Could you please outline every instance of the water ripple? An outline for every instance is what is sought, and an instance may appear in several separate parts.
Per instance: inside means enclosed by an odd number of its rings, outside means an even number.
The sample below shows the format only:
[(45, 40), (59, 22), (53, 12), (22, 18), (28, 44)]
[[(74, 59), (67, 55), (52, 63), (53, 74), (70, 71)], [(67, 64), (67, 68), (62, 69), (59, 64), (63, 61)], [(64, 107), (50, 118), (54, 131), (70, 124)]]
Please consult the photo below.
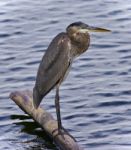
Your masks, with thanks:
[[(9, 100), (8, 96), (10, 92), (19, 89), (32, 89), (34, 85), (38, 66), (52, 38), (60, 32), (64, 32), (67, 25), (75, 21), (82, 21), (90, 25), (108, 28), (113, 31), (110, 33), (91, 33), (91, 44), (89, 50), (73, 63), (70, 74), (62, 85), (60, 90), (61, 102), (62, 119), (64, 127), (68, 129), (75, 136), (77, 140), (85, 149), (102, 150), (125, 150), (130, 149), (131, 130), (130, 126), (131, 118), (131, 104), (130, 99), (131, 91), (130, 87), (131, 75), (131, 54), (130, 45), (131, 33), (130, 29), (131, 19), (131, 15), (130, 0), (125, 1), (121, 0), (117, 1), (103, 0), (99, 1), (91, 0), (93, 1), (80, 0), (76, 1), (72, 0), (70, 2), (58, 0), (54, 1), (50, 0), (46, 1), (41, 0), (37, 1), (30, 0), (28, 1), (24, 0), (18, 1), (1, 0), (0, 4), (1, 8), (0, 13), (0, 50), (1, 54), (0, 61), (0, 89), (1, 93), (0, 98), (0, 125), (1, 129), (0, 134), (0, 139), (1, 149), (13, 149), (18, 146), (18, 149), (24, 150), (25, 146), (19, 141), (37, 137), (44, 137), (43, 142), (44, 149), (56, 149), (52, 143), (48, 143), (49, 140), (38, 132), (30, 131), (26, 129), (34, 125), (28, 122), (21, 124), (19, 118), (14, 119), (9, 117), (12, 114), (21, 114), (20, 110), (13, 102)], [(45, 107), (55, 116), (54, 99), (55, 91), (52, 91), (45, 99), (42, 106)], [(32, 147), (29, 143), (26, 148), (27, 149), (32, 149), (36, 142), (32, 142)], [(38, 141), (37, 144), (36, 149), (40, 149)]]
[(130, 101), (114, 101), (110, 102), (105, 102), (101, 103), (96, 107), (113, 107), (120, 106), (123, 105), (121, 106), (126, 105), (130, 105), (131, 103)]

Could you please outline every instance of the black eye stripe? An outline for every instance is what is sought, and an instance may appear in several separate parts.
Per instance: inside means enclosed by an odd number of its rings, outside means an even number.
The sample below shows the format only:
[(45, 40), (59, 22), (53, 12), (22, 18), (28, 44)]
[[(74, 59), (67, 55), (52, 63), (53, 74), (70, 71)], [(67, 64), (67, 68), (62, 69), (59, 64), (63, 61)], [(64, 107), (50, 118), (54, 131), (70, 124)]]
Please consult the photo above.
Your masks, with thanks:
[(82, 22), (78, 21), (80, 22), (75, 22), (69, 25), (68, 28), (73, 27), (77, 27), (86, 28), (88, 26)]
[(78, 27), (83, 27), (81, 26), (85, 27), (83, 25), (85, 24), (81, 22), (75, 22), (71, 24), (67, 27), (69, 28), (70, 27), (75, 27), (73, 26)]
[(80, 26), (84, 23), (80, 22), (77, 22), (73, 23), (69, 25), (70, 27), (73, 26)]

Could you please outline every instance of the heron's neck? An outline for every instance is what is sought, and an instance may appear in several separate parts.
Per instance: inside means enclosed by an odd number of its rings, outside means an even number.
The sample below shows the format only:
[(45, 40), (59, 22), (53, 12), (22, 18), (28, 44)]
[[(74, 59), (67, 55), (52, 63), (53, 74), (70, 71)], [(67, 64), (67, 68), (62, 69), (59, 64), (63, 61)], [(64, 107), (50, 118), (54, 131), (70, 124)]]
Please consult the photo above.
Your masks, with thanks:
[(72, 47), (73, 55), (76, 55), (77, 56), (83, 53), (88, 49), (90, 42), (90, 37), (88, 33), (86, 34), (77, 34), (77, 35), (70, 38), (71, 39)]

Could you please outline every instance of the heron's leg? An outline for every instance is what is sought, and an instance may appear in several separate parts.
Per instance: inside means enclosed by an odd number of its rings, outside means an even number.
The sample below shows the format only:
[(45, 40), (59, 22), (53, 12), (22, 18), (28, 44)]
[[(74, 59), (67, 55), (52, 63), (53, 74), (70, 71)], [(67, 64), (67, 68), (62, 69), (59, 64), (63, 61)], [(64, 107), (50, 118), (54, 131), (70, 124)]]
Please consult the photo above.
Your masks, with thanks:
[[(55, 103), (56, 111), (58, 124), (58, 132), (59, 133), (55, 136), (60, 135), (65, 139), (64, 136), (64, 134), (68, 134), (71, 138), (72, 136), (72, 140), (73, 138), (75, 142), (76, 141), (73, 136), (68, 133), (62, 126), (61, 117), (60, 110), (60, 106), (59, 99), (60, 101), (59, 92), (59, 85), (56, 86), (56, 90)], [(56, 131), (57, 131), (57, 130), (55, 130), (52, 132), (52, 134)]]
[(60, 101), (59, 92), (59, 85), (56, 86), (56, 90), (55, 103), (56, 111), (58, 124), (58, 130), (61, 130), (62, 128), (61, 118), (60, 109), (60, 104), (59, 99)]

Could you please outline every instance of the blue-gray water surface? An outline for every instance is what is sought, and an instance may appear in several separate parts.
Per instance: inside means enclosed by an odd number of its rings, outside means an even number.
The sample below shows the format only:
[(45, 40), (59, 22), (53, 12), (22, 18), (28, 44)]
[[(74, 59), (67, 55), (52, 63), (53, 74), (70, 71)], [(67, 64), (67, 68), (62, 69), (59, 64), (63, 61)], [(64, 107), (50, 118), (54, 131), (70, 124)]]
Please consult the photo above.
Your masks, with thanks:
[[(86, 150), (131, 150), (131, 0), (77, 0), (64, 1), (60, 0), (55, 1), (51, 0), (0, 0), (0, 150), (32, 150), (36, 149), (51, 150), (57, 149), (51, 140), (44, 134), (39, 126), (31, 119), (27, 116), (9, 99), (9, 95), (12, 91), (28, 89), (32, 90), (33, 86), (34, 86), (36, 74), (39, 63), (45, 51), (53, 37), (59, 33), (65, 31), (66, 26), (75, 21), (82, 21), (88, 24), (101, 27), (104, 27), (112, 30), (112, 33), (91, 33), (91, 44), (89, 50), (74, 61), (71, 71), (65, 82), (62, 85), (60, 90), (61, 100), (61, 109), (63, 125), (76, 139), (81, 146)], [(44, 99), (41, 105), (47, 110), (56, 118), (54, 103), (54, 96), (55, 92), (53, 89)]]

